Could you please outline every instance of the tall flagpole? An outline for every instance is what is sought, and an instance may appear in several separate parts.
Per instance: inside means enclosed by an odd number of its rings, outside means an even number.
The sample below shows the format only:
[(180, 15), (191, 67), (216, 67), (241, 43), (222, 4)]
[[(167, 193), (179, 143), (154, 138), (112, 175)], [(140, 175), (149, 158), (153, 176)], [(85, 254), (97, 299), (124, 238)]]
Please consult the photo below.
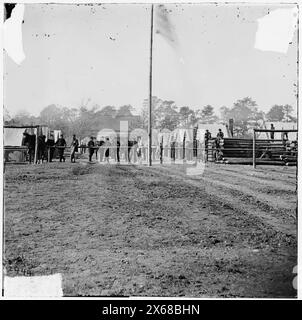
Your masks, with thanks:
[(152, 63), (153, 43), (153, 9), (154, 5), (152, 3), (151, 10), (151, 28), (150, 47), (150, 62), (149, 81), (149, 109), (148, 128), (148, 156), (149, 154), (148, 165), (152, 167)]

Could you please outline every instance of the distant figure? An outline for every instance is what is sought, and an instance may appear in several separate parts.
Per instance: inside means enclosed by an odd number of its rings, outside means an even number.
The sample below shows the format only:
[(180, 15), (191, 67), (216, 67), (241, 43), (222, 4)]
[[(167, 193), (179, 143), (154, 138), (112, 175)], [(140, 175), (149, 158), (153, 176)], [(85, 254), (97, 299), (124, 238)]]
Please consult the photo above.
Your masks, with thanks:
[(34, 162), (35, 148), (36, 139), (36, 135), (30, 135), (29, 133), (25, 132), (23, 133), (22, 146), (26, 146), (28, 148), (28, 152), (29, 162)]
[(42, 136), (38, 136), (37, 152), (37, 156), (36, 163), (43, 163), (46, 147), (46, 141), (45, 143), (46, 137), (45, 135), (40, 135)]
[(219, 139), (223, 139), (224, 138), (224, 134), (220, 128), (217, 134), (217, 138)]
[(288, 137), (288, 132), (282, 132), (281, 135), (281, 137), (283, 145), (286, 145), (288, 140), (289, 140)]
[(46, 143), (46, 145), (49, 157), (48, 160), (50, 162), (52, 162), (53, 157), (55, 148), (54, 150), (55, 143), (53, 134), (52, 133)]
[(214, 146), (214, 155), (215, 161), (223, 160), (223, 153), (221, 147), (221, 139), (223, 139), (218, 137), (215, 139)]
[(141, 137), (138, 137), (137, 144), (137, 149), (136, 151), (137, 153), (138, 162), (141, 166), (142, 162), (142, 151), (143, 145)]
[(91, 137), (89, 143), (88, 141), (89, 155), (89, 162), (93, 161), (92, 160), (92, 157), (94, 153), (94, 149), (95, 143), (94, 145), (93, 137)]
[(298, 143), (299, 142), (295, 141), (288, 142), (290, 141), (286, 142), (289, 144), (288, 148), (289, 146), (290, 155), (295, 156), (297, 156), (298, 147)]
[(174, 140), (170, 142), (170, 157), (172, 162), (175, 163), (176, 157), (176, 141)]
[(75, 163), (75, 154), (78, 150), (79, 143), (77, 137), (76, 139), (76, 135), (74, 133), (73, 138), (71, 144), (71, 150), (70, 159), (72, 163)]
[(138, 146), (138, 142), (134, 137), (133, 144), (134, 142), (131, 152), (131, 157), (133, 157), (132, 160), (133, 158), (133, 163), (136, 163), (137, 161), (137, 152)]
[(102, 162), (104, 157), (104, 149), (105, 141), (104, 137), (101, 137), (99, 143), (100, 148), (99, 149), (99, 161)]
[[(98, 145), (98, 143), (96, 137), (93, 138), (94, 144), (94, 146), (97, 147)], [(93, 149), (95, 150), (96, 157), (96, 161), (98, 157), (98, 148)]]
[(62, 159), (65, 163), (64, 151), (66, 146), (67, 145), (65, 140), (63, 136), (63, 134), (61, 134), (59, 139), (57, 140), (56, 145), (56, 146), (60, 147), (58, 149), (59, 161), (62, 162)]
[[(274, 140), (274, 134), (276, 134), (272, 131), (271, 133), (270, 131), (270, 136), (271, 140)], [(273, 124), (271, 124), (271, 126), (270, 130), (275, 130), (275, 128)]]
[(127, 157), (128, 163), (131, 163), (132, 156), (131, 158), (132, 152), (131, 153), (133, 147), (133, 150), (136, 149), (137, 145), (136, 147), (137, 141), (133, 140), (128, 140), (128, 148)]
[(163, 162), (163, 153), (164, 149), (163, 144), (163, 137), (160, 142), (159, 148), (160, 150), (159, 158), (160, 160), (160, 164), (164, 163)]
[(116, 159), (117, 163), (120, 163), (120, 142), (119, 138), (117, 138), (116, 145)]
[(209, 140), (211, 138), (211, 134), (207, 128), (204, 136), (205, 140)]
[(206, 153), (206, 159), (208, 159), (208, 155), (209, 141), (211, 138), (211, 134), (207, 128), (204, 136), (205, 151)]
[(109, 163), (110, 149), (110, 142), (108, 136), (105, 141), (105, 146), (104, 144), (105, 148), (105, 160), (108, 164)]

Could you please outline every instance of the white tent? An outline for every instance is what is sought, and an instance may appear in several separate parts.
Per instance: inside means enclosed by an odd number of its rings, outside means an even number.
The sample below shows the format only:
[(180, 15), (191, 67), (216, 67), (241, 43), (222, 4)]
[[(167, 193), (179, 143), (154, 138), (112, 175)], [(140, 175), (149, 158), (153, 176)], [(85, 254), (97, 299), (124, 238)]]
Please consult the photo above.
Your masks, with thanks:
[(25, 129), (23, 128), (4, 128), (4, 146), (22, 146), (23, 133), (25, 132)]

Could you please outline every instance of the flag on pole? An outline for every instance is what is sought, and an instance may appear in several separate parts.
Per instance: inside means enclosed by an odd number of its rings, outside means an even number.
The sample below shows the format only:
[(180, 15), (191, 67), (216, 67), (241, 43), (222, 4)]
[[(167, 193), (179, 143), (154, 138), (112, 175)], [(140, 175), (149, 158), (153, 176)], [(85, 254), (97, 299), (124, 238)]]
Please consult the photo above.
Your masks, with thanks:
[(177, 46), (177, 38), (174, 25), (172, 24), (170, 14), (171, 11), (168, 10), (165, 5), (160, 4), (155, 7), (155, 31), (156, 33), (161, 35), (170, 45), (174, 47)]

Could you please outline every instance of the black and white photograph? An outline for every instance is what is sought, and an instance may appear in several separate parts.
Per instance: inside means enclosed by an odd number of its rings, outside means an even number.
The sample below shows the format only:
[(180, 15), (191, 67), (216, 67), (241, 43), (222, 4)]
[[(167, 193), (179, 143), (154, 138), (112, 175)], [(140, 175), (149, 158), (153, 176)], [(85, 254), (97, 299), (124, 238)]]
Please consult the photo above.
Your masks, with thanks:
[(261, 299), (297, 299), (298, 231), (299, 17), (299, 4), (292, 2), (193, 2), (81, 3), (76, 1), (64, 2), (4, 2), (2, 27), (3, 41), (2, 176), (2, 299), (118, 298)]

